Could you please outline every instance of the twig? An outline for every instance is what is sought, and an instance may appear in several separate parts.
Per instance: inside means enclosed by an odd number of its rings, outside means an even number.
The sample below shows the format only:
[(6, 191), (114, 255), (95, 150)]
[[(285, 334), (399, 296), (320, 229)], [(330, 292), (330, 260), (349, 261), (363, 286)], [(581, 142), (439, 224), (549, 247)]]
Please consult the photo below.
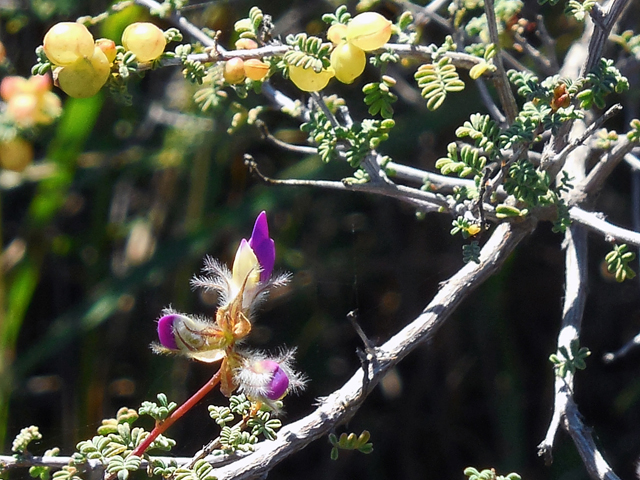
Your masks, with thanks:
[[(172, 23), (191, 36), (202, 43), (206, 47), (214, 47), (221, 53), (225, 51), (224, 47), (219, 46), (216, 41), (207, 35), (199, 28), (190, 22), (184, 17), (178, 13), (172, 12), (169, 19)], [(153, 0), (135, 0), (136, 3), (145, 7), (150, 10), (157, 9), (161, 7), (159, 3)]]
[(284, 150), (296, 153), (307, 155), (313, 155), (317, 154), (317, 148), (309, 146), (297, 145), (290, 144), (279, 139), (271, 134), (268, 128), (264, 122), (260, 120), (256, 120), (255, 124), (264, 138), (274, 145)]
[(638, 159), (633, 153), (629, 153), (624, 156), (625, 163), (626, 162), (633, 170), (637, 171), (640, 171), (640, 159)]
[(622, 111), (622, 107), (620, 104), (616, 104), (605, 111), (603, 115), (599, 117), (592, 123), (589, 126), (580, 137), (576, 138), (568, 144), (558, 153), (542, 166), (545, 170), (555, 166), (556, 168), (560, 167), (569, 154), (577, 148), (585, 143), (588, 138), (594, 134), (596, 130), (600, 128), (606, 121), (621, 111)]
[(637, 348), (640, 344), (640, 332), (633, 339), (628, 342), (621, 348), (614, 352), (609, 352), (603, 355), (602, 359), (606, 363), (611, 363), (618, 360), (629, 353), (632, 350)]
[(364, 346), (367, 353), (375, 353), (375, 346), (372, 341), (368, 338), (357, 321), (357, 310), (353, 310), (347, 314), (347, 318), (363, 343)]
[(585, 211), (579, 207), (575, 206), (569, 209), (569, 213), (571, 220), (580, 224), (593, 231), (604, 235), (606, 241), (611, 242), (620, 242), (640, 246), (640, 233), (636, 232), (616, 226), (604, 220), (599, 214)]
[(502, 55), (495, 14), (493, 0), (485, 0), (484, 4), (488, 27), (491, 41), (495, 47), (496, 51), (494, 62), (497, 74), (494, 78), (494, 83), (503, 108), (509, 124), (512, 124), (518, 113), (518, 108), (511, 90), (502, 59)]
[(635, 143), (630, 142), (625, 136), (622, 141), (615, 146), (612, 150), (604, 154), (596, 165), (591, 170), (582, 184), (577, 188), (587, 195), (595, 193), (601, 186), (604, 181), (623, 158), (635, 147)]
[(467, 187), (471, 188), (476, 186), (473, 180), (450, 177), (422, 170), (393, 162), (389, 162), (386, 166), (387, 175), (394, 178), (405, 181), (418, 184), (424, 184), (428, 182), (431, 187), (438, 191), (451, 191), (455, 188)]
[(558, 68), (554, 69), (550, 59), (543, 55), (535, 48), (530, 44), (528, 40), (524, 37), (517, 31), (514, 34), (514, 38), (517, 43), (527, 55), (529, 55), (535, 63), (545, 74), (549, 75), (556, 72)]
[(363, 192), (377, 194), (397, 199), (419, 207), (426, 212), (438, 212), (444, 210), (449, 211), (450, 207), (446, 199), (442, 196), (408, 187), (394, 184), (381, 182), (375, 184), (370, 182), (362, 184), (334, 181), (295, 179), (274, 179), (267, 177), (260, 172), (255, 161), (249, 156), (245, 154), (245, 164), (265, 182), (272, 185), (301, 186), (315, 187), (345, 191)]
[[(193, 468), (197, 462), (199, 460), (207, 458), (214, 450), (222, 445), (221, 437), (219, 436), (212, 440), (199, 451), (191, 458), (189, 462), (185, 462), (187, 468)], [(244, 430), (251, 416), (247, 415), (233, 426), (232, 429), (237, 429)]]
[(309, 111), (300, 104), (272, 86), (268, 80), (262, 83), (262, 93), (269, 101), (273, 105), (279, 110), (285, 112), (292, 117), (304, 121), (309, 121)]
[(563, 426), (569, 433), (574, 442), (591, 478), (595, 480), (620, 480), (620, 478), (615, 474), (598, 449), (594, 441), (590, 429), (583, 424), (580, 414), (571, 396), (566, 403), (565, 414), (563, 418)]
[(374, 374), (377, 362), (375, 345), (366, 335), (357, 321), (357, 310), (353, 310), (347, 314), (347, 318), (363, 343), (364, 347), (364, 351), (356, 348), (356, 352), (361, 362), (362, 371), (364, 372), (363, 376), (362, 395), (365, 396), (369, 393), (370, 379)]
[(541, 14), (536, 17), (537, 26), (538, 26), (537, 32), (539, 37), (542, 41), (545, 46), (547, 51), (546, 54), (551, 64), (551, 68), (552, 72), (557, 72), (559, 69), (557, 57), (556, 52), (556, 41), (549, 33), (544, 22), (544, 18)]
[(491, 117), (495, 120), (500, 124), (504, 124), (506, 121), (506, 117), (502, 113), (496, 104), (493, 100), (487, 88), (485, 83), (482, 78), (478, 78), (475, 83), (480, 93), (481, 98)]
[[(577, 449), (590, 476), (595, 480), (619, 480), (602, 456), (594, 442), (590, 430), (584, 426), (573, 397), (573, 373), (567, 372), (564, 378), (557, 376), (555, 380), (555, 393), (554, 412), (545, 438), (538, 447), (538, 454), (544, 457), (547, 464), (552, 463), (552, 450), (557, 431), (560, 425), (569, 433)], [(587, 249), (586, 232), (582, 226), (572, 225), (565, 234), (566, 249), (565, 302), (563, 308), (563, 320), (557, 343), (558, 349), (564, 346), (569, 352), (571, 343), (579, 339), (586, 298), (587, 278)]]
[(602, 51), (613, 27), (622, 13), (629, 4), (629, 0), (611, 0), (603, 11), (597, 3), (591, 11), (591, 18), (594, 20), (595, 28), (589, 43), (587, 59), (583, 66), (580, 76), (584, 76), (594, 68), (597, 62), (599, 62), (602, 55)]

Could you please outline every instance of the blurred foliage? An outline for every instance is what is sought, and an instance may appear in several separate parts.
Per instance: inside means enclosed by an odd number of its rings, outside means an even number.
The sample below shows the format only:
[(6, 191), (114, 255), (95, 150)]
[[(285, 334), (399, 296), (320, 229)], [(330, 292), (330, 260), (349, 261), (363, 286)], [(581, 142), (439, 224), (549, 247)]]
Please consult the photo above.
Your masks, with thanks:
[[(345, 315), (356, 307), (363, 330), (380, 343), (420, 313), (441, 283), (462, 266), (462, 239), (449, 237), (450, 219), (431, 214), (419, 222), (411, 208), (387, 199), (306, 188), (267, 187), (249, 175), (242, 161), (245, 153), (253, 155), (264, 172), (284, 178), (341, 178), (352, 174), (347, 165), (281, 151), (263, 141), (253, 125), (237, 125), (234, 138), (226, 134), (236, 113), (230, 109), (203, 115), (190, 99), (197, 87), (186, 84), (178, 68), (157, 70), (131, 86), (132, 106), (116, 102), (106, 92), (89, 100), (64, 99), (64, 113), (57, 125), (44, 130), (35, 145), (39, 165), (31, 177), (0, 174), (2, 193), (2, 266), (7, 314), (0, 321), (0, 442), (7, 452), (9, 442), (25, 425), (38, 424), (46, 440), (29, 444), (30, 453), (41, 453), (54, 444), (71, 453), (79, 440), (90, 437), (105, 417), (114, 417), (122, 405), (140, 405), (162, 391), (181, 402), (210, 376), (210, 367), (152, 355), (148, 346), (155, 338), (155, 321), (165, 306), (211, 315), (218, 299), (191, 291), (188, 280), (198, 271), (205, 253), (229, 262), (240, 238), (247, 235), (257, 212), (267, 209), (278, 253), (276, 268), (294, 272), (293, 283), (266, 302), (250, 342), (265, 350), (284, 343), (298, 348), (298, 365), (312, 381), (302, 397), (288, 399), (286, 422), (311, 411), (315, 399), (340, 386), (360, 364), (354, 350), (360, 344)], [(332, 463), (325, 443), (317, 442), (277, 467), (271, 478), (424, 478), (425, 473), (459, 479), (466, 465), (493, 466), (500, 471), (517, 471), (525, 478), (584, 478), (584, 467), (567, 439), (561, 439), (550, 471), (535, 454), (550, 417), (554, 377), (546, 358), (555, 348), (563, 289), (563, 254), (550, 226), (543, 226), (515, 253), (508, 266), (482, 286), (439, 331), (432, 342), (391, 371), (351, 422), (350, 430), (367, 429), (376, 440), (375, 454), (364, 456), (345, 451)], [(595, 356), (576, 384), (577, 401), (588, 424), (595, 428), (615, 470), (628, 479), (640, 450), (640, 385), (637, 353), (609, 366), (597, 360), (604, 352), (617, 349), (640, 330), (640, 299), (637, 279), (619, 285), (603, 260), (609, 246), (594, 241), (589, 295), (582, 341)], [(395, 128), (381, 148), (417, 167), (431, 170), (472, 110), (484, 111), (470, 82), (464, 92), (446, 96), (452, 86), (444, 81), (430, 107), (447, 100), (436, 113), (404, 96), (393, 104)], [(1, 9), (1, 37), (11, 62), (2, 73), (28, 75), (45, 30), (54, 22), (104, 12), (105, 3), (36, 0)], [(337, 3), (297, 1), (258, 5), (273, 15), (276, 35), (304, 31), (317, 36), (321, 14), (335, 9)], [(234, 22), (247, 15), (247, 2), (207, 2), (185, 11), (194, 23), (222, 33), (221, 42), (231, 42)], [(201, 427), (207, 413), (202, 405), (171, 429), (176, 454), (192, 454), (211, 438), (214, 430)], [(597, 207), (614, 212), (609, 220), (627, 226), (631, 207), (629, 174), (622, 170), (597, 199)], [(375, 82), (376, 99), (362, 103), (362, 86), (380, 80), (365, 73), (357, 89), (337, 84), (330, 87), (346, 98), (358, 122), (375, 104), (383, 117), (394, 100)], [(562, 55), (581, 32), (581, 25), (560, 15), (564, 6), (551, 2), (540, 9)], [(117, 39), (126, 25), (149, 14), (135, 6), (110, 17), (98, 27), (102, 36)], [(263, 115), (275, 137), (302, 144), (306, 138), (288, 118), (269, 110)], [(600, 102), (599, 90), (617, 90), (604, 64), (591, 80), (593, 103)], [(466, 174), (481, 169), (480, 158), (454, 157), (451, 150), (448, 164)], [(430, 23), (418, 32), (430, 42), (443, 43), (445, 35)], [(638, 5), (632, 5), (619, 30), (637, 30)], [(398, 82), (412, 82), (412, 73), (389, 66), (388, 72)], [(394, 2), (379, 2), (376, 7), (392, 16), (402, 12)], [(623, 103), (638, 107), (637, 83), (622, 98)], [(283, 80), (277, 86), (296, 98), (305, 98)], [(465, 252), (465, 261), (477, 259), (477, 243)], [(444, 62), (431, 64), (429, 73), (450, 68)], [(623, 35), (628, 49), (634, 49), (633, 37)]]

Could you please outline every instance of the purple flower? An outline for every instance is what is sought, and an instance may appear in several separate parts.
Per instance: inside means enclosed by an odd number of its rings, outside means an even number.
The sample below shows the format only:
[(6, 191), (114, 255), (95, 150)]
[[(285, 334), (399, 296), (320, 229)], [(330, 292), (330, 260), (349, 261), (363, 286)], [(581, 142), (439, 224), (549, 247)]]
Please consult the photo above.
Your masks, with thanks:
[(219, 360), (225, 356), (225, 349), (229, 343), (228, 339), (215, 324), (206, 319), (181, 314), (169, 309), (165, 309), (164, 314), (158, 321), (157, 331), (160, 344), (152, 344), (152, 348), (156, 353), (167, 354), (181, 354), (193, 359), (207, 363), (211, 363)]
[(249, 240), (249, 245), (256, 256), (261, 267), (260, 282), (266, 282), (271, 276), (275, 262), (275, 245), (273, 240), (269, 237), (269, 233), (266, 212), (262, 211), (258, 216), (255, 223), (251, 238)]
[(244, 360), (234, 372), (234, 378), (239, 388), (240, 392), (245, 394), (251, 401), (260, 401), (268, 405), (274, 410), (278, 409), (276, 402), (289, 393), (304, 389), (305, 380), (304, 376), (293, 370), (291, 365), (295, 350), (281, 352), (277, 357), (270, 357), (260, 352), (243, 352)]
[(272, 360), (264, 360), (262, 363), (262, 368), (266, 371), (271, 373), (271, 379), (265, 387), (265, 397), (271, 400), (278, 400), (284, 396), (288, 389), (289, 385), (289, 377), (283, 368), (281, 368), (280, 364)]
[(173, 327), (174, 322), (179, 315), (175, 314), (169, 314), (164, 316), (159, 319), (157, 329), (159, 340), (161, 345), (166, 348), (172, 350), (178, 350), (178, 347), (175, 338)]

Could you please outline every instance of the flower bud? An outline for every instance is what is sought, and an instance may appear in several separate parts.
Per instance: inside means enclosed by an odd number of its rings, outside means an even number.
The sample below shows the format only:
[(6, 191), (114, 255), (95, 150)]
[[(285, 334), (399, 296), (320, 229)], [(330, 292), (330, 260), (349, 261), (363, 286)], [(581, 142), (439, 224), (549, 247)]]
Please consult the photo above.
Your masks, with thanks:
[(157, 330), (159, 339), (161, 345), (166, 348), (172, 350), (179, 350), (174, 336), (173, 325), (176, 319), (180, 315), (173, 314), (162, 316), (158, 322)]
[(271, 400), (278, 400), (286, 394), (289, 386), (289, 378), (283, 368), (274, 360), (264, 360), (260, 362), (257, 362), (254, 366), (255, 369), (260, 372), (271, 376), (270, 380), (266, 383), (265, 388), (264, 396)]
[(166, 310), (164, 316), (159, 319), (157, 328), (160, 344), (151, 345), (156, 353), (165, 353), (182, 354), (196, 360), (208, 363), (216, 362), (225, 356), (224, 350), (227, 340), (216, 326), (208, 321)]
[(232, 269), (232, 284), (234, 288), (233, 297), (243, 288), (248, 291), (257, 285), (260, 279), (260, 265), (254, 252), (247, 241), (243, 239), (236, 253)]
[(251, 237), (248, 242), (258, 261), (261, 269), (260, 278), (261, 283), (267, 281), (271, 276), (275, 262), (275, 242), (269, 237), (269, 233), (266, 212), (262, 211), (258, 216), (255, 223)]
[(292, 369), (291, 364), (293, 360), (294, 351), (288, 351), (275, 358), (268, 357), (261, 353), (244, 353), (245, 357), (241, 365), (235, 370), (234, 379), (241, 392), (246, 394), (249, 399), (265, 403), (275, 409), (274, 402), (281, 399), (289, 392), (301, 390), (304, 386), (305, 380), (303, 376)]

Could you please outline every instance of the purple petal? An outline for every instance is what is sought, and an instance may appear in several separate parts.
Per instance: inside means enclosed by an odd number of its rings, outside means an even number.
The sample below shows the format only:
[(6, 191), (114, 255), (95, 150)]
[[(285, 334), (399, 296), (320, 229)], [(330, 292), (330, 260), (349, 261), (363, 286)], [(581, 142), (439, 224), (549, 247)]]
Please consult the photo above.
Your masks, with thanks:
[(254, 252), (262, 269), (260, 276), (260, 282), (266, 282), (271, 276), (275, 262), (275, 246), (274, 242), (269, 236), (268, 226), (266, 212), (262, 211), (257, 217), (251, 237), (249, 241), (249, 245)]
[(285, 371), (276, 361), (266, 360), (265, 362), (274, 363), (266, 368), (273, 370), (273, 376), (267, 387), (266, 397), (271, 400), (278, 400), (284, 396), (289, 386), (289, 379)]
[(169, 349), (174, 350), (179, 350), (175, 340), (173, 325), (175, 320), (180, 316), (176, 314), (170, 314), (166, 315), (159, 319), (157, 329), (159, 340), (162, 346)]

